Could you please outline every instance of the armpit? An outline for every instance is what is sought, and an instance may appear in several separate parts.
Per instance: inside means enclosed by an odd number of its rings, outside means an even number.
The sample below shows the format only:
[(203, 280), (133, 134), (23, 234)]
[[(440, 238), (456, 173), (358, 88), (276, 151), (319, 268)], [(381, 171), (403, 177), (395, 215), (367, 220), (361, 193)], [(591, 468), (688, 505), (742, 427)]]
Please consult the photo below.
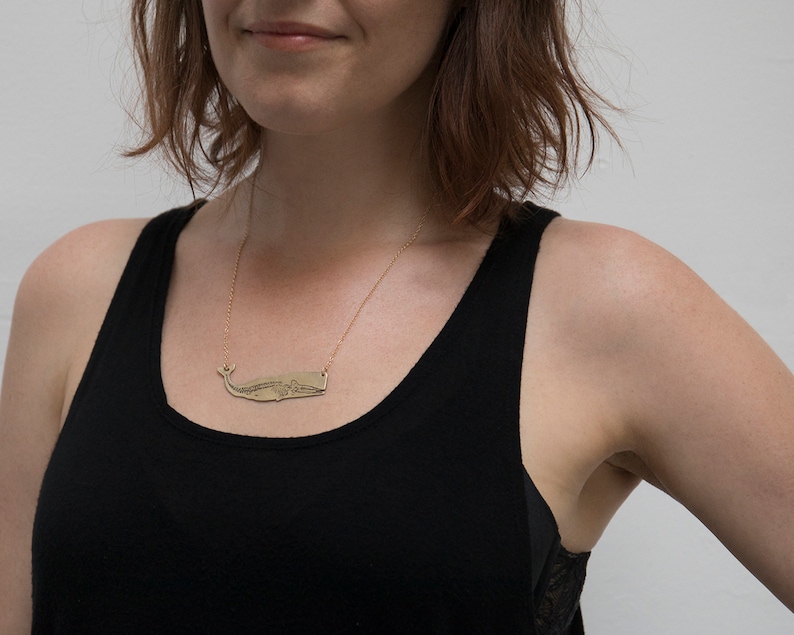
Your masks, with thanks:
[(636, 475), (665, 493), (669, 494), (669, 492), (657, 477), (635, 453), (630, 451), (623, 451), (613, 455), (604, 462), (614, 468)]

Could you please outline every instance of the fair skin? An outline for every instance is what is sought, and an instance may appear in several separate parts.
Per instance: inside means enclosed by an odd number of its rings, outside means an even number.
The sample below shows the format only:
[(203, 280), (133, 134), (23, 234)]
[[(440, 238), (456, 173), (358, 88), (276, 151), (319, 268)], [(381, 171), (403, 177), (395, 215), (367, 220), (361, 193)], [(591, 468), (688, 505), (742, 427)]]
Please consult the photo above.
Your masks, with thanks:
[[(555, 515), (564, 545), (571, 551), (591, 550), (619, 505), (643, 477), (668, 492), (700, 518), (762, 582), (794, 610), (794, 460), (794, 378), (757, 335), (682, 264), (661, 249), (623, 230), (557, 219), (543, 236), (528, 319), (522, 386), (521, 439), (524, 464)], [(319, 370), (360, 302), (395, 251), (409, 237), (434, 194), (418, 149), (431, 74), (428, 67), (449, 6), (442, 0), (356, 0), (275, 4), (267, 11), (246, 0), (203, 1), (214, 57), (226, 84), (267, 133), (264, 159), (256, 177), (254, 224), (240, 269), (230, 343), (237, 381), (297, 370)], [(324, 397), (261, 405), (229, 397), (215, 368), (222, 363), (221, 339), (232, 264), (247, 210), (251, 180), (207, 204), (181, 234), (167, 305), (162, 348), (163, 381), (170, 405), (196, 423), (233, 433), (266, 436), (301, 436), (341, 426), (373, 408), (401, 381), (444, 324), (471, 279), (491, 240), (491, 234), (448, 224), (433, 214), (416, 244), (405, 252), (351, 331), (331, 369), (328, 392)], [(30, 631), (30, 535), (40, 481), (127, 257), (145, 220), (105, 222), (81, 228), (55, 244), (33, 264), (22, 284), (16, 304), (0, 406), (0, 633)], [(322, 38), (253, 32), (264, 23), (311, 24), (324, 30)]]

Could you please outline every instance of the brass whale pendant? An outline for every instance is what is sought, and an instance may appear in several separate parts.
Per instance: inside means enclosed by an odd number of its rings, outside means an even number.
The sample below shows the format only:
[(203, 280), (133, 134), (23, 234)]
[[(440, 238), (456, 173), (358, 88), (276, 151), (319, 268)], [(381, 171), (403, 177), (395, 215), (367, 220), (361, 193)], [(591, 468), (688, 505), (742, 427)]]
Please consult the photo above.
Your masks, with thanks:
[(224, 377), (224, 381), (227, 391), (234, 396), (260, 402), (280, 401), (285, 399), (289, 399), (323, 395), (327, 385), (327, 372), (299, 372), (271, 377), (259, 378), (244, 384), (234, 384), (230, 377), (235, 368), (234, 363), (228, 367), (220, 366), (217, 370)]

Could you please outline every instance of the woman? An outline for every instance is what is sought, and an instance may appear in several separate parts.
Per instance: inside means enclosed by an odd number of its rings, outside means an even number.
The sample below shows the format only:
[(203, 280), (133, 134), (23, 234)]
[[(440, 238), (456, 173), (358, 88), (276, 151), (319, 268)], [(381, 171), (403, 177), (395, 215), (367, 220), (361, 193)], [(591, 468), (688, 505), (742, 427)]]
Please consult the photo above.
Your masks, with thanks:
[[(43, 491), (34, 546), (38, 627), (45, 633), (48, 619), (70, 620), (78, 631), (151, 629), (216, 630), (210, 620), (259, 608), (272, 628), (307, 628), (350, 629), (358, 618), (370, 630), (532, 631), (525, 618), (534, 610), (545, 629), (547, 563), (559, 562), (554, 545), (542, 545), (545, 498), (568, 553), (591, 549), (609, 518), (641, 476), (667, 490), (694, 511), (787, 605), (792, 606), (790, 460), (794, 379), (764, 345), (691, 274), (659, 249), (617, 230), (572, 223), (529, 208), (523, 212), (484, 192), (516, 183), (501, 165), (478, 191), (476, 179), (496, 156), (490, 147), (472, 176), (438, 161), (458, 149), (431, 145), (481, 142), (482, 130), (457, 117), (459, 135), (438, 140), (439, 121), (423, 136), (430, 101), (450, 109), (468, 85), (434, 87), (435, 77), (462, 54), (451, 47), (490, 7), (404, 0), (378, 4), (331, 2), (288, 7), (208, 0), (202, 4), (212, 59), (225, 86), (258, 127), (243, 127), (253, 136), (227, 137), (215, 155), (228, 176), (246, 166), (228, 147), (263, 148), (255, 174), (198, 209), (161, 219), (131, 261), (95, 349), (93, 345), (143, 222), (110, 223), (83, 229), (55, 246), (33, 266), (20, 293), (9, 355), (3, 406), (3, 496), (15, 504), (3, 527), (4, 598), (17, 625), (29, 620), (27, 551), (39, 485), (63, 418), (70, 412)], [(305, 395), (326, 390), (320, 398), (260, 403), (234, 397), (296, 370), (320, 371), (321, 379), (288, 377)], [(544, 24), (539, 16), (503, 6), (503, 18), (481, 43), (498, 49), (504, 29)], [(250, 559), (280, 574), (281, 589), (267, 575), (252, 589), (222, 567)], [(150, 435), (134, 436), (142, 401), (160, 418)], [(572, 74), (554, 79), (586, 107), (592, 99)], [(374, 420), (405, 404), (406, 412), (379, 429)], [(255, 505), (257, 526), (229, 520)], [(204, 56), (194, 20), (186, 41)], [(548, 133), (535, 148), (561, 150)], [(546, 173), (522, 171), (528, 187)], [(252, 474), (275, 489), (249, 488)], [(518, 220), (503, 224), (493, 210), (503, 210)], [(212, 605), (222, 591), (235, 597), (217, 607)], [(477, 89), (501, 78), (483, 73)], [(145, 368), (153, 349), (159, 370)], [(173, 564), (189, 562), (192, 578)], [(503, 72), (515, 66), (494, 55)], [(470, 222), (447, 222), (466, 211)], [(522, 481), (522, 462), (535, 484)], [(43, 395), (25, 387), (50, 385)], [(173, 272), (167, 260), (176, 241)], [(216, 448), (245, 447), (232, 455)], [(513, 165), (532, 165), (512, 154)], [(181, 455), (169, 454), (174, 437)], [(68, 526), (78, 512), (82, 527)]]

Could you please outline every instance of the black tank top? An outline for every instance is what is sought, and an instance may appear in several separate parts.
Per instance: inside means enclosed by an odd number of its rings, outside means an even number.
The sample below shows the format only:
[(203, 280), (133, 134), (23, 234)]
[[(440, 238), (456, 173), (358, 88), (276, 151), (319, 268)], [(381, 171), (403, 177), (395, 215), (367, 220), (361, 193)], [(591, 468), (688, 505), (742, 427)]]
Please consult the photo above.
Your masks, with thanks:
[(46, 472), (40, 494), (33, 534), (33, 632), (78, 634), (321, 633), (581, 633), (578, 602), (587, 554), (576, 556), (563, 551), (552, 514), (522, 467), (519, 440), (519, 395), (524, 332), (534, 264), (542, 232), (555, 213), (526, 204), (520, 222), (504, 223), (448, 323), (399, 386), (371, 411), (349, 424), (314, 436), (282, 439), (251, 437), (210, 430), (186, 419), (168, 406), (160, 375), (160, 345), (164, 310), (177, 236), (196, 210), (196, 205), (155, 217), (142, 232), (118, 286)]

